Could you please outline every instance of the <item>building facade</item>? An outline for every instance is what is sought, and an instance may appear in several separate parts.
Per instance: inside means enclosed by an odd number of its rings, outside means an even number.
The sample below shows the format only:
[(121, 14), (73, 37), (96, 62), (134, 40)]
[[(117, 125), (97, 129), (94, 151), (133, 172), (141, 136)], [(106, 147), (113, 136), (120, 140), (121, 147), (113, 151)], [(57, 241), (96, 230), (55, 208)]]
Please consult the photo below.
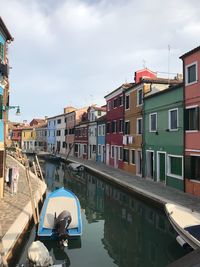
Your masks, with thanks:
[(184, 162), (183, 158), (184, 152), (184, 129), (183, 125), (184, 115), (183, 86), (181, 85), (177, 85), (168, 88), (160, 92), (144, 97), (143, 110), (144, 115), (143, 148), (143, 171), (145, 177), (158, 182), (162, 182), (166, 185), (184, 191)]
[(35, 145), (35, 150), (36, 152), (43, 151), (47, 151), (47, 122), (39, 124), (35, 127), (36, 136)]
[(25, 152), (35, 152), (36, 136), (36, 132), (34, 127), (29, 126), (22, 128), (22, 134), (21, 138), (22, 142), (21, 147), (22, 145), (22, 150)]
[(106, 158), (105, 141), (105, 135), (106, 119), (106, 115), (105, 115), (97, 119), (97, 148), (96, 161), (99, 162), (105, 163)]
[(199, 81), (200, 73), (200, 46), (194, 49), (181, 56), (183, 62), (184, 84), (185, 106), (185, 191), (199, 196), (200, 194), (200, 140), (200, 112), (199, 114), (200, 106), (200, 79)]
[(124, 84), (118, 88), (107, 95), (105, 97), (107, 110), (106, 117), (106, 133), (105, 137), (106, 147), (106, 164), (112, 166), (116, 168), (123, 168), (123, 134), (124, 112), (124, 91), (131, 87), (131, 84)]
[(51, 117), (47, 119), (47, 151), (51, 153), (55, 153), (56, 141), (56, 117)]
[(9, 79), (8, 81), (9, 75), (9, 63), (7, 51), (8, 51), (8, 44), (12, 41), (14, 40), (3, 21), (1, 17), (0, 18), (0, 104), (0, 157), (0, 198), (4, 197), (3, 196), (4, 185), (5, 161), (5, 146), (6, 140), (8, 133), (8, 127), (7, 123), (8, 119), (9, 101)]

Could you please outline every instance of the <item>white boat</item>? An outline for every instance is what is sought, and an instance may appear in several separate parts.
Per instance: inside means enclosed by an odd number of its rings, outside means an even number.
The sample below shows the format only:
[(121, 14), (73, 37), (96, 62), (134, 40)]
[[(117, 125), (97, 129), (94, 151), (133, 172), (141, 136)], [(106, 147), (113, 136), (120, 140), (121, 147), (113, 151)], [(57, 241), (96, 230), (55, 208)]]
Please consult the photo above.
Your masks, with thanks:
[(83, 171), (84, 170), (84, 166), (82, 164), (76, 163), (70, 163), (69, 166), (69, 168), (73, 170), (74, 171)]
[(200, 213), (196, 212), (191, 209), (187, 208), (183, 206), (177, 205), (171, 203), (167, 203), (166, 205), (165, 203), (165, 210), (168, 217), (173, 227), (179, 235), (181, 237), (177, 239), (177, 242), (181, 238), (183, 242), (184, 240), (191, 248), (196, 249), (200, 248)]

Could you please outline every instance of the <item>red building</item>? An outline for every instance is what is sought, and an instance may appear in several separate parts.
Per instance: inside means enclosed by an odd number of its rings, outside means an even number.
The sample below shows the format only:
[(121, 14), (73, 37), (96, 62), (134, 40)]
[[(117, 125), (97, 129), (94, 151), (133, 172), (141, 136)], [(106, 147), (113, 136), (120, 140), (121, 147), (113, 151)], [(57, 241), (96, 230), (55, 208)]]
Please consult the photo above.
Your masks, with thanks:
[(124, 84), (118, 88), (107, 95), (106, 94), (105, 99), (107, 104), (106, 125), (106, 135), (105, 139), (106, 145), (106, 164), (109, 165), (116, 167), (114, 168), (119, 168), (123, 169), (123, 137), (124, 115), (124, 94), (125, 90), (126, 90), (132, 86), (132, 84)]
[(17, 147), (21, 148), (21, 140), (22, 132), (23, 128), (13, 128), (12, 131), (12, 137), (11, 135), (12, 145), (15, 145), (13, 146)]
[(183, 61), (184, 84), (185, 100), (185, 191), (200, 196), (200, 134), (200, 115), (199, 111), (200, 107), (200, 54), (200, 46), (186, 53), (180, 57)]

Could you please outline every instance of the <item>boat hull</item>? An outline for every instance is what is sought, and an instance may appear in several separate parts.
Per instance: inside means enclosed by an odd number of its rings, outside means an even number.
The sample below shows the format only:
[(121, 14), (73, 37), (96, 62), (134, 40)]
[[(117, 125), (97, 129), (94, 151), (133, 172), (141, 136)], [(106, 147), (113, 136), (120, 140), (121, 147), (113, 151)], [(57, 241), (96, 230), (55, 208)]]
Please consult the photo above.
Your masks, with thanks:
[(58, 216), (59, 215), (61, 211), (65, 210), (69, 211), (72, 215), (72, 223), (66, 231), (67, 236), (70, 238), (74, 238), (78, 237), (82, 235), (82, 226), (81, 209), (79, 201), (75, 194), (69, 190), (62, 188), (59, 189), (51, 193), (46, 197), (41, 213), (40, 220), (37, 233), (40, 238), (51, 239), (55, 239), (59, 238), (54, 228), (54, 217), (56, 212), (56, 216)]

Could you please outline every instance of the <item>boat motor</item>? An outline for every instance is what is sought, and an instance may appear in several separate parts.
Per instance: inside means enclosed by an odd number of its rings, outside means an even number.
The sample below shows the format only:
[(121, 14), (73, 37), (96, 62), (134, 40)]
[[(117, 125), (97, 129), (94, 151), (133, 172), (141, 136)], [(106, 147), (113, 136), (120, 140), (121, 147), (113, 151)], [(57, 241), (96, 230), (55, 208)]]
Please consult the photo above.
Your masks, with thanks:
[(62, 211), (58, 216), (59, 217), (56, 217), (56, 213), (55, 212), (54, 225), (55, 231), (59, 238), (63, 239), (68, 237), (67, 232), (67, 230), (72, 220), (72, 218), (70, 212), (66, 210)]

